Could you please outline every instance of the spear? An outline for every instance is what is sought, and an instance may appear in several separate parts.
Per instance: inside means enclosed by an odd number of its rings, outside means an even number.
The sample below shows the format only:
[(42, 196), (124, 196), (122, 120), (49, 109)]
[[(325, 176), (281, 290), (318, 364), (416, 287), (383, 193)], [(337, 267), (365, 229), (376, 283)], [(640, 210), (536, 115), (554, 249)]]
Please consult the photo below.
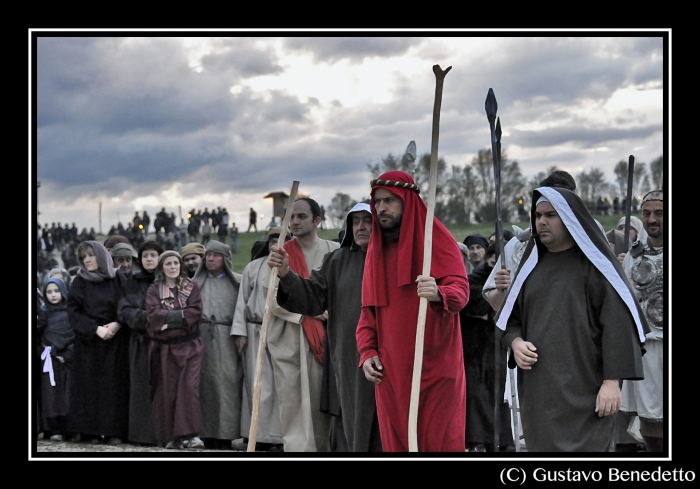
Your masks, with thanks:
[(629, 236), (630, 232), (631, 210), (631, 205), (633, 186), (633, 178), (635, 157), (631, 154), (628, 161), (628, 178), (625, 217), (624, 246), (625, 253), (629, 250)]
[[(498, 245), (501, 265), (501, 269), (506, 269), (503, 239), (501, 197), (500, 189), (501, 185), (500, 178), (501, 131), (500, 118), (496, 117), (498, 106), (493, 89), (489, 88), (485, 104), (485, 109), (491, 132), (492, 154), (494, 171), (495, 199), (497, 219), (496, 224), (496, 241)], [(500, 405), (502, 401), (498, 394), (500, 390), (498, 385), (500, 368), (499, 357), (500, 348), (498, 335), (495, 335), (494, 346), (495, 377), (494, 382), (494, 450), (498, 451), (500, 430)], [(514, 425), (514, 438), (516, 451), (520, 452), (519, 436), (515, 390), (514, 372), (511, 368), (510, 373), (511, 386), (512, 410)]]
[[(261, 394), (262, 374), (266, 345), (266, 338), (271, 315), (271, 306), (275, 293), (275, 287), (278, 274), (278, 267), (270, 269), (268, 292), (266, 299), (262, 324), (260, 334), (255, 374), (251, 421), (247, 451), (250, 452), (255, 452), (257, 428), (259, 418), (259, 403)], [(285, 215), (281, 227), (280, 235), (278, 239), (278, 246), (282, 247), (285, 241), (287, 229), (290, 221), (292, 208), (294, 202), (296, 198), (299, 181), (293, 181)]]
[[(433, 116), (428, 205), (425, 225), (423, 266), (422, 275), (430, 275), (432, 250), (432, 236), (437, 176), (438, 156), (439, 124), (443, 84), (446, 74), (451, 70), (451, 66), (443, 71), (438, 64), (432, 67), (436, 78), (436, 86)], [(427, 298), (421, 296), (420, 300), (416, 338), (412, 384), (409, 413), (408, 436), (410, 452), (418, 452), (417, 437), (418, 406), (423, 357), (424, 333), (428, 302)]]

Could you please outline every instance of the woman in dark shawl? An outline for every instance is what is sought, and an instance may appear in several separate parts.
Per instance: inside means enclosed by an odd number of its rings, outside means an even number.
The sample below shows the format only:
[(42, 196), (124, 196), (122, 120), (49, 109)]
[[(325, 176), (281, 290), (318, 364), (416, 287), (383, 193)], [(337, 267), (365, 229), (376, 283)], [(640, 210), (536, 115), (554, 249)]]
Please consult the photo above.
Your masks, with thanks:
[(70, 323), (76, 335), (74, 368), (71, 389), (71, 412), (69, 416), (69, 429), (79, 434), (86, 442), (97, 443), (120, 444), (127, 434), (128, 426), (129, 376), (128, 350), (130, 330), (118, 321), (117, 309), (124, 275), (113, 266), (113, 260), (104, 246), (100, 242), (88, 240), (81, 243), (78, 249), (80, 268), (71, 286), (67, 305)]
[(153, 284), (155, 276), (154, 272), (157, 266), (159, 257), (164, 251), (161, 245), (153, 239), (145, 242), (139, 247), (137, 264), (139, 268), (124, 282), (122, 289), (123, 294), (119, 302), (118, 309), (119, 321), (130, 328), (131, 332), (129, 348), (130, 381), (129, 412), (129, 429), (128, 438), (130, 443), (136, 443), (146, 445), (156, 445), (155, 427), (149, 380), (149, 370), (148, 359), (150, 339), (147, 329), (146, 297), (148, 288)]

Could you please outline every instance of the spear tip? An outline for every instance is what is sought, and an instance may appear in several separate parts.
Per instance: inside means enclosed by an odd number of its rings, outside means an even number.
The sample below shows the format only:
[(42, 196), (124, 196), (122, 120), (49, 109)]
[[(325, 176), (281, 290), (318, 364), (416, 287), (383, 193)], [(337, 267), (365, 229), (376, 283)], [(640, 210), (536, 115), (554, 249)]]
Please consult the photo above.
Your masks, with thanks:
[(492, 88), (489, 88), (488, 94), (485, 102), (485, 106), (486, 112), (489, 122), (493, 123), (495, 121), (498, 105)]

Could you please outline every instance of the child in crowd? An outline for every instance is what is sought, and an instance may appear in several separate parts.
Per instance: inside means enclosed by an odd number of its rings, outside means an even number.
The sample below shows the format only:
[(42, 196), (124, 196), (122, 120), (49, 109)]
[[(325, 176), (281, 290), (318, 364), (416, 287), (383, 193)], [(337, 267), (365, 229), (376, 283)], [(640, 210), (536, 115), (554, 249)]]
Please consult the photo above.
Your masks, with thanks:
[(69, 412), (69, 391), (71, 364), (73, 359), (73, 345), (75, 336), (69, 322), (67, 307), (67, 288), (65, 282), (60, 278), (54, 277), (48, 279), (42, 288), (43, 304), (40, 309), (37, 323), (40, 340), (41, 376), (41, 410), (45, 431), (51, 434), (50, 441), (64, 441), (66, 418)]

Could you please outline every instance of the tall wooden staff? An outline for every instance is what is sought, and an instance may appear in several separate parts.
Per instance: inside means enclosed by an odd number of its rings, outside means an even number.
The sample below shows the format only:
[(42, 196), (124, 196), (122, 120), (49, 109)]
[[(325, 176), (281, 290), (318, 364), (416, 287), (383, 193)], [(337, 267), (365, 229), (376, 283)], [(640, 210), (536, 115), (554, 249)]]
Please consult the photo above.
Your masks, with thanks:
[(628, 176), (627, 191), (625, 215), (624, 247), (625, 253), (627, 253), (629, 249), (629, 236), (630, 232), (631, 210), (631, 203), (633, 191), (634, 167), (635, 157), (630, 154), (628, 162)]
[[(485, 109), (490, 126), (495, 189), (496, 194), (495, 199), (497, 219), (496, 224), (496, 242), (499, 247), (501, 269), (506, 269), (504, 249), (502, 223), (500, 168), (501, 140), (501, 132), (500, 118), (496, 118), (498, 106), (493, 89), (489, 88), (485, 104)], [(494, 348), (494, 365), (495, 369), (494, 390), (494, 451), (498, 451), (500, 432), (500, 405), (502, 401), (499, 397), (499, 382), (501, 365), (499, 361), (500, 344), (499, 335), (495, 335)], [(510, 380), (512, 411), (514, 423), (514, 438), (516, 451), (520, 452), (518, 414), (515, 391), (515, 377), (514, 370), (510, 368)]]
[[(255, 375), (251, 422), (247, 452), (255, 452), (257, 428), (259, 419), (259, 406), (261, 391), (261, 384), (263, 364), (265, 355), (267, 331), (271, 315), (271, 306), (275, 293), (275, 287), (278, 274), (278, 268), (276, 267), (270, 270), (268, 289), (260, 335)], [(299, 181), (293, 181), (284, 218), (281, 225), (282, 227), (278, 241), (278, 246), (282, 247), (285, 241), (287, 229), (289, 225), (293, 204), (296, 198)]]
[[(433, 117), (428, 206), (425, 225), (423, 266), (422, 275), (430, 275), (432, 248), (432, 235), (437, 175), (437, 168), (440, 112), (444, 77), (451, 70), (451, 66), (443, 71), (438, 64), (432, 67), (436, 78), (436, 85)], [(417, 435), (417, 428), (418, 408), (423, 357), (424, 333), (428, 302), (427, 298), (421, 296), (420, 300), (416, 338), (412, 386), (410, 402), (408, 432), (409, 452), (418, 452)]]

